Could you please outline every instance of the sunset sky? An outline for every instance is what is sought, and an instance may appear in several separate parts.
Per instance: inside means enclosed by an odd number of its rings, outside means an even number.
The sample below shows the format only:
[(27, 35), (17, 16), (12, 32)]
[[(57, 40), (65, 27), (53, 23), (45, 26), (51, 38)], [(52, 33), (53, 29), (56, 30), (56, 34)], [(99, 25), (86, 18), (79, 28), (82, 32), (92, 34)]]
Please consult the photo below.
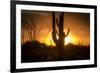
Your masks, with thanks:
[[(27, 26), (27, 28), (27, 30), (30, 31), (32, 30), (33, 32), (31, 32), (36, 34), (34, 35), (32, 34), (31, 33), (33, 40), (35, 35), (35, 39), (42, 43), (44, 43), (48, 45), (54, 45), (53, 41), (52, 40), (52, 34), (51, 36), (52, 30), (52, 12), (40, 11), (36, 11), (22, 10), (21, 16), (22, 20), (22, 24), (21, 27), (22, 29), (21, 34), (21, 38), (22, 40), (20, 41), (24, 42), (29, 41), (29, 37), (30, 38), (26, 30), (25, 30)], [(68, 37), (65, 38), (65, 45), (69, 43), (72, 43), (76, 45), (80, 44), (83, 45), (90, 45), (90, 14), (88, 13), (81, 13), (69, 12), (65, 12), (64, 15), (64, 32), (67, 33), (68, 28), (70, 29), (70, 33), (69, 33)], [(58, 16), (59, 12), (56, 12), (56, 17)], [(28, 25), (32, 26), (30, 27)], [(33, 29), (29, 29), (30, 28), (31, 28)], [(32, 27), (35, 27), (33, 28)]]

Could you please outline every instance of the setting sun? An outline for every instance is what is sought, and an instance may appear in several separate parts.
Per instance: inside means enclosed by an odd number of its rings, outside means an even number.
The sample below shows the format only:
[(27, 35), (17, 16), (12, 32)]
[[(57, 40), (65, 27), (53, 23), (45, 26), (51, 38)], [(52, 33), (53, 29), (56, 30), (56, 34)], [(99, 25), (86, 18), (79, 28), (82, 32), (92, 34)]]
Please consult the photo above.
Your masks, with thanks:
[(71, 36), (70, 38), (69, 36), (65, 38), (65, 45), (68, 45), (66, 44), (71, 43)]
[[(50, 32), (46, 38), (44, 38), (46, 39), (40, 42), (47, 44), (45, 45), (51, 46), (49, 45), (55, 46), (55, 43), (53, 42), (51, 33)], [(77, 44), (76, 41), (77, 41), (75, 37), (70, 35), (64, 38), (66, 39), (63, 41), (65, 41), (64, 45), (68, 45), (70, 43)]]

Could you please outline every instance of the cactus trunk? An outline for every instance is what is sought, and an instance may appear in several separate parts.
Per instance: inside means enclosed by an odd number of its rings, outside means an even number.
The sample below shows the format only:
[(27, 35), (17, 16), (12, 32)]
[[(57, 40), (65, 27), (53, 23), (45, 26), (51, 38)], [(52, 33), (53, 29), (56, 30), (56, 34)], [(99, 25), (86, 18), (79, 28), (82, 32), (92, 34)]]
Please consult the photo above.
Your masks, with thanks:
[[(58, 50), (59, 59), (62, 59), (63, 58), (63, 50), (64, 50), (64, 40), (66, 36), (65, 37), (64, 28), (63, 27), (64, 27), (64, 13), (63, 12), (60, 14), (59, 19), (58, 18), (57, 19), (55, 18), (55, 13), (54, 12), (52, 13), (52, 29), (53, 29), (52, 36), (54, 42), (55, 43)], [(56, 32), (56, 26), (58, 27), (58, 32)], [(68, 29), (67, 35), (69, 34), (69, 29)], [(57, 39), (57, 36), (58, 36), (58, 39)], [(59, 34), (57, 35), (57, 33)], [(56, 20), (55, 20), (56, 19)], [(58, 21), (59, 20), (59, 21)]]

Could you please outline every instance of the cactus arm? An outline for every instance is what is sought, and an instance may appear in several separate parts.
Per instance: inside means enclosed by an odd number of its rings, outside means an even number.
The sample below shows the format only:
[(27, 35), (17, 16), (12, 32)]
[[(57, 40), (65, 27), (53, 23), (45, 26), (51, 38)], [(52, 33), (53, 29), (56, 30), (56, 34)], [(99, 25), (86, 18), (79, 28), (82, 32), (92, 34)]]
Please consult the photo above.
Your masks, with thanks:
[(52, 32), (52, 38), (54, 43), (57, 44), (58, 40), (57, 39), (57, 35), (56, 37), (54, 32)]
[(60, 14), (59, 19), (59, 27), (61, 25), (62, 19), (61, 17), (63, 16)]
[(59, 37), (59, 34), (56, 29), (56, 33)]
[(69, 28), (66, 35), (65, 33), (65, 37), (67, 37), (70, 31), (70, 30)]
[(59, 26), (59, 22), (57, 17), (56, 19), (56, 23), (58, 27)]
[(52, 26), (53, 30), (52, 34), (52, 38), (55, 44), (57, 44), (57, 40), (58, 42), (56, 34), (56, 30), (55, 17), (55, 13), (53, 11), (52, 16)]

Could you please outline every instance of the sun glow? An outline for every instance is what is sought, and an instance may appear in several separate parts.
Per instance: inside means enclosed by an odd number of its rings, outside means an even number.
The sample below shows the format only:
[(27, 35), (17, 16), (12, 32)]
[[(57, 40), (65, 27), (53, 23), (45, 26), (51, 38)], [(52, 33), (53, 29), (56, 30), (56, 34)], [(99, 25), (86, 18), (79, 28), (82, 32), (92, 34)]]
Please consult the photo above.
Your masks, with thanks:
[(48, 46), (55, 46), (55, 43), (53, 42), (51, 33), (49, 33), (47, 37), (46, 36), (45, 40), (41, 41), (44, 43)]
[(65, 38), (65, 43), (63, 44), (67, 45), (68, 43), (72, 43), (72, 41), (71, 36), (70, 38), (69, 36)]
[[(46, 37), (44, 41), (41, 42), (44, 43), (49, 46), (55, 46), (56, 45), (53, 40), (52, 37), (51, 33), (49, 33), (47, 37)], [(76, 43), (77, 39), (76, 38), (70, 35), (66, 37), (65, 36), (64, 43), (65, 41), (64, 45), (68, 45), (69, 43), (76, 44), (78, 43)]]

